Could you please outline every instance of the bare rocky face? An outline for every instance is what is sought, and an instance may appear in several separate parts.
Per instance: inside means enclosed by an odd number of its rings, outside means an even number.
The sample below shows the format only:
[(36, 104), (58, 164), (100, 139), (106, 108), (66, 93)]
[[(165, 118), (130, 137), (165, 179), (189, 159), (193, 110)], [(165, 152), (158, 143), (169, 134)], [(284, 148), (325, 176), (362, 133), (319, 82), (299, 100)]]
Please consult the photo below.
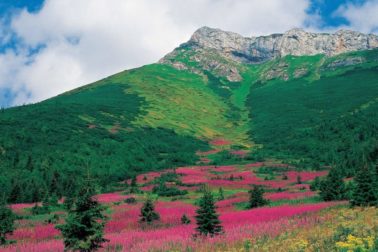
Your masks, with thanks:
[[(293, 29), (281, 34), (273, 34), (268, 36), (252, 37), (244, 37), (236, 33), (224, 31), (207, 27), (202, 27), (193, 34), (189, 41), (180, 46), (160, 60), (160, 63), (169, 64), (178, 69), (187, 69), (193, 73), (202, 74), (203, 70), (210, 71), (218, 76), (223, 77), (232, 82), (237, 82), (242, 79), (240, 72), (243, 66), (239, 63), (253, 64), (257, 64), (288, 55), (299, 56), (323, 54), (327, 56), (332, 56), (343, 53), (355, 51), (373, 49), (378, 47), (378, 36), (371, 34), (365, 34), (358, 32), (345, 30), (341, 30), (333, 34), (307, 32), (302, 29)], [(178, 56), (186, 53), (190, 61), (198, 63), (198, 67), (193, 67), (187, 66)], [(266, 78), (271, 78), (273, 76), (279, 76), (286, 80), (283, 69), (277, 69), (266, 74)], [(306, 73), (305, 69), (299, 69), (296, 74), (297, 77)], [(351, 62), (341, 63), (339, 64), (351, 64)]]
[(313, 33), (307, 32), (301, 29), (293, 29), (281, 34), (273, 34), (268, 36), (254, 37), (244, 37), (235, 33), (222, 31), (222, 30), (204, 27), (197, 30), (188, 42), (204, 48), (211, 48), (231, 57), (240, 57), (242, 61), (261, 61), (277, 57), (289, 55), (299, 56), (308, 55), (324, 54), (328, 56), (331, 56), (347, 52), (377, 48), (378, 46), (378, 36), (371, 34), (365, 34), (353, 31), (341, 30), (333, 34), (317, 33)]

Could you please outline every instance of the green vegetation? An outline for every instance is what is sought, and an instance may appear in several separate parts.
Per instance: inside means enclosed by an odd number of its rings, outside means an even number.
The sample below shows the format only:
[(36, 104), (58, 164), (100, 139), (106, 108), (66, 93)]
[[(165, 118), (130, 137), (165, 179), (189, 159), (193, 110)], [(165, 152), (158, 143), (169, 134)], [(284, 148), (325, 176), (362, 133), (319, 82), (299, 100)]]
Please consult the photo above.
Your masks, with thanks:
[(354, 206), (378, 206), (378, 199), (377, 184), (378, 180), (377, 171), (375, 171), (367, 165), (364, 165), (357, 173), (355, 179), (355, 184), (354, 189), (352, 194), (351, 205)]
[(144, 204), (141, 209), (140, 222), (142, 223), (151, 224), (155, 221), (160, 219), (160, 215), (155, 211), (155, 208), (152, 200), (149, 195), (148, 197), (144, 203)]
[(346, 187), (344, 182), (342, 178), (341, 172), (339, 169), (333, 168), (329, 173), (325, 179), (320, 183), (320, 196), (321, 196), (323, 200), (328, 201), (338, 200), (342, 200), (346, 199)]
[(168, 65), (153, 64), (137, 69), (118, 74), (114, 76), (114, 81), (125, 83), (131, 83), (129, 92), (137, 94), (142, 97), (147, 101), (147, 105), (142, 106), (143, 115), (138, 116), (134, 124), (140, 126), (161, 127), (174, 130), (178, 133), (202, 138), (211, 139), (219, 137), (239, 141), (244, 141), (248, 138), (246, 131), (241, 131), (236, 127), (238, 124), (234, 117), (230, 116), (233, 112), (226, 102), (209, 87), (209, 82), (200, 76), (186, 71), (179, 71)]
[(225, 199), (224, 195), (224, 191), (222, 187), (221, 186), (218, 190), (218, 198), (217, 198), (220, 202), (220, 200), (224, 200)]
[(185, 190), (181, 190), (176, 187), (172, 186), (168, 187), (165, 183), (161, 182), (161, 183), (153, 188), (152, 192), (158, 195), (159, 196), (169, 197), (183, 195), (184, 195), (189, 193)]
[(249, 201), (248, 208), (255, 208), (263, 206), (268, 204), (270, 202), (264, 198), (264, 189), (260, 186), (254, 185), (252, 190), (249, 191)]
[[(259, 150), (264, 156), (274, 157), (287, 160), (307, 160), (302, 164), (310, 168), (317, 168), (321, 165), (328, 165), (334, 162), (340, 165), (343, 175), (352, 176), (362, 165), (362, 155), (373, 156), (377, 149), (378, 121), (378, 108), (377, 97), (378, 91), (377, 50), (359, 53), (366, 56), (367, 61), (356, 66), (339, 67), (335, 70), (328, 65), (341, 57), (345, 58), (349, 55), (344, 55), (327, 59), (326, 63), (321, 64), (325, 60), (318, 57), (287, 57), (281, 60), (286, 62), (284, 67), (289, 79), (285, 81), (278, 77), (268, 81), (257, 80), (252, 87), (248, 98), (247, 105), (250, 111), (251, 123), (250, 135), (254, 142), (262, 144), (263, 148)], [(293, 78), (292, 69), (304, 68), (305, 62), (311, 62), (311, 58), (314, 64), (310, 64), (314, 69), (304, 76), (299, 78)], [(371, 162), (376, 162), (376, 156), (371, 158)]]
[(130, 87), (126, 84), (117, 84), (110, 78), (97, 83), (62, 95), (38, 104), (7, 109), (0, 112), (0, 128), (2, 132), (0, 139), (0, 186), (8, 197), (10, 202), (32, 202), (41, 201), (47, 192), (51, 195), (55, 194), (59, 197), (74, 194), (75, 189), (85, 175), (85, 170), (89, 169), (104, 190), (111, 189), (111, 185), (141, 172), (192, 164), (199, 158), (194, 154), (198, 150), (206, 150), (207, 144), (190, 136), (180, 135), (169, 129), (144, 127), (136, 127), (131, 123), (137, 116), (143, 114), (139, 107), (146, 103), (142, 97), (124, 92)]
[(3, 245), (7, 243), (6, 237), (8, 234), (12, 234), (14, 230), (14, 226), (15, 216), (11, 209), (7, 207), (6, 203), (3, 201), (1, 202), (0, 203), (0, 245)]
[(223, 232), (223, 228), (220, 223), (219, 216), (216, 212), (216, 208), (214, 199), (212, 193), (206, 188), (205, 188), (202, 196), (199, 201), (199, 207), (196, 211), (196, 217), (195, 215), (197, 225), (196, 229), (199, 235), (212, 236), (217, 235)]
[(88, 180), (85, 185), (81, 189), (73, 207), (68, 213), (65, 223), (56, 227), (62, 232), (65, 248), (66, 250), (79, 251), (94, 251), (101, 247), (103, 243), (107, 241), (107, 240), (103, 238), (104, 227), (106, 218), (103, 214), (104, 207), (100, 205), (97, 201), (93, 199), (94, 191), (92, 186)]
[(187, 214), (183, 214), (183, 216), (181, 218), (181, 223), (185, 225), (192, 223), (191, 222), (191, 220), (185, 215)]
[[(215, 60), (224, 66), (229, 66), (239, 71), (242, 80), (233, 83), (220, 75), (221, 69), (208, 69), (192, 58), (196, 52), (188, 45), (183, 45), (176, 53), (174, 60), (183, 62), (190, 69), (181, 71), (164, 64), (154, 64), (116, 74), (105, 79), (39, 103), (0, 111), (0, 186), (9, 202), (41, 202), (45, 195), (71, 198), (83, 180), (86, 170), (90, 170), (101, 191), (108, 191), (125, 186), (118, 183), (145, 172), (196, 164), (199, 159), (195, 152), (209, 150), (209, 141), (219, 138), (231, 141), (231, 145), (217, 147), (221, 151), (208, 157), (213, 165), (262, 161), (269, 159), (280, 160), (303, 169), (322, 169), (336, 163), (342, 177), (353, 177), (364, 164), (363, 156), (371, 166), (377, 164), (378, 108), (378, 50), (356, 52), (329, 57), (322, 55), (297, 57), (289, 56), (254, 65), (239, 64), (211, 50), (204, 52), (207, 60)], [(230, 153), (230, 149), (247, 150), (248, 154), (241, 156)], [(257, 172), (269, 181), (278, 174)], [(358, 58), (355, 64), (344, 63), (351, 58)], [(131, 186), (130, 191), (138, 191), (137, 187)]]

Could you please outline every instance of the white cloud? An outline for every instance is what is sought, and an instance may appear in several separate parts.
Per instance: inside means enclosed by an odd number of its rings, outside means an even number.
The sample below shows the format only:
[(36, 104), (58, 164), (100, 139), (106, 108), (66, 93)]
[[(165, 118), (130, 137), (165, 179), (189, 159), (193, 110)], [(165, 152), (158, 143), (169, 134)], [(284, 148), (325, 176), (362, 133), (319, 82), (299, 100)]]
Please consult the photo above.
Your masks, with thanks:
[(340, 16), (346, 18), (350, 24), (348, 28), (356, 30), (367, 33), (378, 33), (378, 0), (368, 0), (362, 4), (358, 4), (348, 3), (339, 7), (339, 8), (335, 13), (336, 16)]
[[(294, 27), (303, 27), (309, 19), (306, 10), (310, 4), (309, 0), (194, 0), (190, 1), (178, 0), (64, 0), (47, 0), (41, 10), (36, 13), (29, 13), (25, 10), (13, 16), (10, 28), (19, 41), (17, 49), (0, 54), (0, 88), (9, 88), (17, 95), (14, 104), (39, 101), (123, 70), (155, 62), (181, 43), (185, 42), (196, 29), (205, 25), (238, 32), (246, 36), (266, 34), (284, 31)], [(30, 49), (42, 46), (38, 52), (30, 55)]]

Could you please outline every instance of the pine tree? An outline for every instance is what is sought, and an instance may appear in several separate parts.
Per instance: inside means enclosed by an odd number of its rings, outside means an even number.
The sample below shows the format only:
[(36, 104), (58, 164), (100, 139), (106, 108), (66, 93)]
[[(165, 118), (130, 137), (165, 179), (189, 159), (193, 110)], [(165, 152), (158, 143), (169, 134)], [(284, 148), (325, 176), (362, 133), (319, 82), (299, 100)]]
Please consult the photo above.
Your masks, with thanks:
[(219, 202), (220, 200), (224, 200), (224, 192), (222, 187), (220, 187), (218, 191), (218, 198)]
[(102, 237), (106, 219), (102, 212), (104, 209), (94, 198), (93, 200), (94, 190), (88, 181), (79, 192), (75, 203), (72, 209), (69, 210), (65, 224), (56, 226), (62, 233), (66, 250), (70, 250), (83, 252), (87, 252), (96, 250), (102, 246), (103, 243), (108, 241)]
[(160, 219), (160, 218), (159, 214), (155, 211), (155, 208), (152, 199), (149, 197), (148, 197), (145, 202), (141, 209), (140, 220), (138, 220), (142, 223), (145, 223), (150, 224), (155, 221)]
[(207, 236), (208, 235), (212, 236), (220, 234), (223, 232), (223, 228), (220, 223), (219, 216), (216, 212), (216, 208), (213, 196), (209, 190), (205, 188), (204, 193), (202, 197), (199, 202), (199, 207), (196, 211), (196, 217), (195, 215), (197, 225), (196, 229), (199, 234)]
[(338, 200), (342, 200), (346, 199), (346, 191), (345, 184), (343, 180), (339, 170), (336, 168), (332, 168), (326, 178), (321, 182), (320, 189), (320, 195), (323, 200), (327, 201)]
[(3, 245), (7, 243), (6, 236), (14, 231), (14, 226), (15, 216), (11, 209), (7, 207), (5, 200), (3, 200), (0, 204), (0, 245)]
[(352, 193), (351, 206), (369, 206), (378, 205), (376, 182), (376, 176), (375, 171), (369, 168), (367, 162), (360, 171), (358, 171), (354, 179), (355, 184), (354, 189)]
[(263, 206), (267, 204), (268, 204), (268, 200), (264, 199), (263, 194), (264, 196), (264, 189), (260, 186), (254, 185), (252, 190), (249, 191), (249, 196), (250, 194), (249, 201), (249, 208), (254, 208)]
[(190, 224), (191, 222), (191, 221), (186, 215), (185, 213), (181, 218), (181, 223), (184, 224)]

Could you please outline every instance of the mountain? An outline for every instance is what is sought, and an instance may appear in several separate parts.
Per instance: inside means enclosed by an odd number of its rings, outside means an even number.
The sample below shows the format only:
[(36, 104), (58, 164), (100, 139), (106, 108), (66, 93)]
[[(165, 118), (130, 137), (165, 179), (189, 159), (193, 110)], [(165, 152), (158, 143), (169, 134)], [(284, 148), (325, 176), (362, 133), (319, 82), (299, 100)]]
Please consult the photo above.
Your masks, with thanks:
[[(180, 50), (186, 47), (190, 47), (196, 54), (194, 61), (206, 63), (209, 54), (216, 54), (235, 63), (246, 63), (253, 64), (260, 63), (289, 55), (296, 56), (310, 56), (319, 54), (323, 54), (327, 56), (334, 56), (339, 54), (357, 51), (373, 49), (378, 47), (378, 36), (371, 34), (365, 34), (353, 31), (341, 30), (333, 34), (328, 34), (310, 33), (298, 28), (290, 30), (282, 34), (273, 34), (268, 36), (254, 37), (244, 37), (238, 34), (231, 32), (226, 32), (218, 29), (214, 29), (207, 27), (202, 27), (193, 34), (190, 40), (162, 59), (160, 62), (164, 63), (168, 63), (177, 61), (177, 57), (180, 53)], [(225, 76), (229, 81), (239, 81), (241, 78), (238, 70), (230, 66), (220, 74)], [(227, 67), (217, 65), (218, 69)], [(202, 67), (211, 68), (211, 64)], [(176, 68), (181, 66), (176, 64)]]
[(97, 179), (104, 190), (112, 189), (118, 182), (140, 173), (153, 170), (195, 164), (201, 158), (195, 153), (214, 149), (225, 150), (209, 157), (215, 162), (233, 162), (236, 158), (230, 152), (237, 150), (249, 152), (244, 160), (274, 159), (292, 163), (303, 169), (312, 169), (336, 163), (346, 176), (351, 176), (365, 161), (376, 162), (378, 150), (377, 142), (378, 108), (378, 48), (378, 37), (351, 31), (340, 31), (333, 34), (317, 34), (294, 29), (282, 34), (246, 38), (235, 33), (204, 27), (196, 31), (189, 40), (164, 57), (157, 63), (122, 72), (39, 103), (1, 110), (0, 115), (0, 185), (13, 202), (39, 201), (46, 192), (61, 195), (69, 194), (88, 172)]

